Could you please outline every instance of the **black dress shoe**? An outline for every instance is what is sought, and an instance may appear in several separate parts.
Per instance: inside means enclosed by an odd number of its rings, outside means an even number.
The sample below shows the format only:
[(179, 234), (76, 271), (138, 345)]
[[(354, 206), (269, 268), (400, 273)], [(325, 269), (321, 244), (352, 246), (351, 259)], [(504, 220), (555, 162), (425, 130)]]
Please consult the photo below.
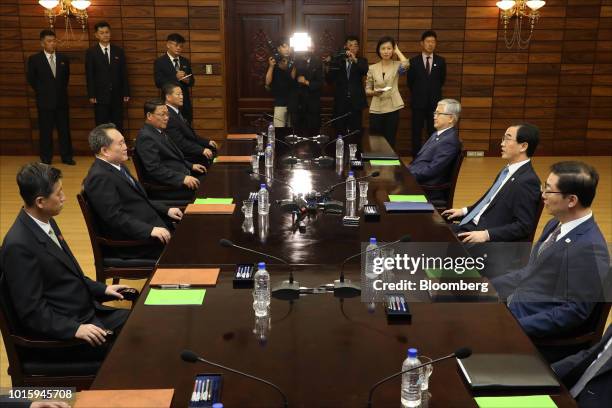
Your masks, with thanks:
[(66, 160), (62, 160), (62, 164), (63, 163), (67, 165), (72, 165), (70, 166), (76, 165), (76, 163), (73, 159), (70, 159)]

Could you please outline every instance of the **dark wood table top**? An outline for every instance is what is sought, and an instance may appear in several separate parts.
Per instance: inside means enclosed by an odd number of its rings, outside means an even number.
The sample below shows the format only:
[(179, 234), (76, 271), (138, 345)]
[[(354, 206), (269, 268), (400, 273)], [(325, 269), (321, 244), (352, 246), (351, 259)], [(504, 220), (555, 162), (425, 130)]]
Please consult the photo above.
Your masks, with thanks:
[[(301, 265), (294, 268), (301, 286), (316, 287), (337, 279), (339, 260), (359, 251), (361, 243), (371, 236), (390, 241), (408, 232), (417, 241), (455, 242), (455, 238), (438, 214), (382, 214), (380, 223), (360, 223), (359, 228), (342, 226), (341, 217), (321, 214), (309, 220), (305, 234), (289, 232), (290, 216), (273, 207), (269, 219), (269, 229), (265, 241), (260, 238), (256, 225), (254, 234), (242, 231), (243, 215), (237, 211), (233, 216), (185, 216), (160, 260), (159, 266), (221, 265), (222, 269), (217, 286), (207, 289), (203, 306), (144, 306), (148, 289), (147, 285), (93, 384), (92, 389), (175, 388), (172, 407), (187, 407), (193, 388), (194, 376), (199, 373), (223, 373), (222, 401), (226, 407), (281, 407), (282, 399), (273, 389), (249, 379), (203, 364), (184, 363), (179, 356), (182, 349), (190, 349), (210, 360), (263, 378), (277, 384), (288, 396), (290, 407), (365, 407), (370, 386), (380, 379), (400, 370), (408, 347), (418, 347), (420, 354), (435, 358), (448, 354), (460, 347), (469, 346), (476, 353), (537, 353), (536, 349), (504, 305), (497, 303), (411, 303), (412, 319), (410, 324), (389, 325), (381, 305), (372, 310), (358, 298), (339, 300), (331, 292), (303, 295), (293, 303), (272, 298), (269, 330), (263, 337), (253, 312), (251, 289), (233, 289), (234, 263), (261, 261), (261, 257), (220, 247), (219, 238), (228, 238), (242, 245), (269, 252)], [(455, 361), (447, 360), (435, 366), (430, 381), (429, 407), (476, 407), (472, 394), (466, 385)], [(247, 165), (216, 165), (200, 188), (202, 195), (213, 197), (233, 197), (239, 204), (258, 184), (246, 174)], [(381, 207), (389, 193), (421, 193), (404, 166), (381, 168), (381, 177), (371, 181), (368, 199)], [(378, 388), (373, 407), (399, 407), (400, 377)], [(330, 169), (305, 169), (302, 175), (316, 190), (343, 179)], [(269, 268), (273, 286), (287, 276), (287, 267), (271, 261)], [(576, 406), (564, 387), (553, 398), (559, 407)], [(289, 198), (289, 188), (275, 183), (271, 192), (272, 199)], [(227, 148), (231, 153), (251, 150), (251, 142), (229, 142), (242, 144)], [(351, 264), (347, 269), (347, 278), (359, 281), (359, 264)], [(277, 177), (297, 177), (286, 168), (274, 171)], [(342, 187), (334, 196), (340, 199), (345, 196)]]

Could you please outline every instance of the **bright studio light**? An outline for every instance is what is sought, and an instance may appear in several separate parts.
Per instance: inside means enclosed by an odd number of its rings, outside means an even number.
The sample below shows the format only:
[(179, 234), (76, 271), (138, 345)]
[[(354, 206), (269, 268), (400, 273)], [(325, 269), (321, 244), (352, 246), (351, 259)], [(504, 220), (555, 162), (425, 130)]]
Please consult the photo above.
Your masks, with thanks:
[(290, 40), (290, 47), (296, 52), (302, 52), (309, 51), (311, 47), (312, 43), (310, 36), (306, 33), (294, 33)]

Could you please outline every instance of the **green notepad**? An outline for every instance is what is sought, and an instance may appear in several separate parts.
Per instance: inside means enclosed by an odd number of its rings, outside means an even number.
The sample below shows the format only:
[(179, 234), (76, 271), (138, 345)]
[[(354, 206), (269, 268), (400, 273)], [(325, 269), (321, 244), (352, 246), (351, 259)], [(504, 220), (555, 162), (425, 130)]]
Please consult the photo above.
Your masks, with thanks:
[(425, 269), (425, 272), (428, 277), (433, 279), (446, 278), (480, 278), (481, 276), (479, 272), (475, 269), (467, 269), (461, 274), (458, 273), (452, 270), (439, 269), (435, 269)]
[(532, 396), (519, 396), (497, 397), (476, 397), (474, 398), (480, 408), (556, 408), (557, 406), (551, 398), (547, 395), (536, 395)]
[(233, 202), (233, 198), (196, 198), (194, 204), (232, 204)]
[(427, 198), (423, 195), (389, 195), (389, 200), (392, 202), (427, 202)]
[(145, 305), (202, 305), (205, 296), (206, 289), (157, 289), (151, 288), (145, 301)]
[(371, 160), (369, 161), (372, 166), (400, 166), (401, 164), (400, 160)]

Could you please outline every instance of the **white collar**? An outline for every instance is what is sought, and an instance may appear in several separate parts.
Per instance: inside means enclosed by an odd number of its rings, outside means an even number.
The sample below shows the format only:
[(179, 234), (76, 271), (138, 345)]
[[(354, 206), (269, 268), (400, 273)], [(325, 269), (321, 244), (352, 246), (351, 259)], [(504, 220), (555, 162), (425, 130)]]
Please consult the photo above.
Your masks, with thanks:
[(168, 51), (167, 54), (167, 55), (169, 59), (170, 59), (172, 63), (174, 63), (174, 59), (177, 58), (179, 59), (179, 64), (180, 62), (180, 56), (177, 55), (176, 57), (172, 57), (169, 53)]
[(563, 224), (561, 224), (559, 237), (558, 235), (557, 240), (557, 241), (570, 232), (575, 228), (592, 217), (592, 212), (590, 212), (587, 215), (577, 219), (568, 222)]
[(41, 221), (33, 216), (28, 212), (24, 210), (29, 217), (33, 220), (34, 220), (37, 225), (44, 231), (46, 235), (50, 235), (49, 234), (52, 229), (51, 225), (49, 222), (45, 223), (46, 222)]
[(431, 57), (433, 60), (433, 57), (434, 53), (430, 54), (428, 54), (424, 52), (422, 52), (422, 57), (426, 60), (427, 57)]
[(436, 131), (437, 135), (438, 136), (439, 136), (444, 132), (452, 128), (453, 126), (440, 130), (438, 130)]
[(48, 53), (44, 50), (43, 49), (45, 56), (46, 54), (46, 58), (48, 59), (52, 56), (56, 56), (56, 55), (55, 51), (53, 54)]
[(179, 113), (179, 109), (174, 107), (175, 106), (169, 105), (171, 104), (166, 104), (167, 107), (171, 109), (177, 114)]
[(508, 176), (510, 176), (516, 172), (520, 167), (529, 162), (531, 162), (530, 161), (529, 157), (527, 160), (522, 161), (508, 165), (507, 167), (509, 171), (508, 174)]
[(103, 53), (104, 53), (104, 49), (107, 48), (108, 48), (108, 51), (110, 55), (110, 51), (111, 47), (110, 43), (106, 46), (104, 46), (100, 43), (98, 43), (100, 47), (101, 48)]
[(120, 171), (121, 171), (121, 166), (119, 165), (117, 165), (108, 161), (103, 158), (96, 156), (96, 158), (101, 160), (107, 163), (115, 168)]

